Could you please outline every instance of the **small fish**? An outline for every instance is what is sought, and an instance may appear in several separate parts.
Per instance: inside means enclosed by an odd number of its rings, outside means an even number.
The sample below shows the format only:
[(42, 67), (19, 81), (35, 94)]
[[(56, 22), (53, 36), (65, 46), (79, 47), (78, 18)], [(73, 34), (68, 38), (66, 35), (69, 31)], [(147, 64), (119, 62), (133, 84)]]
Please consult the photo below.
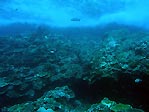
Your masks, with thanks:
[(142, 82), (142, 79), (137, 78), (136, 80), (135, 78), (135, 83), (139, 83)]
[(53, 50), (51, 50), (50, 53), (53, 54), (56, 52)]
[(80, 21), (80, 19), (78, 18), (72, 18), (71, 21)]

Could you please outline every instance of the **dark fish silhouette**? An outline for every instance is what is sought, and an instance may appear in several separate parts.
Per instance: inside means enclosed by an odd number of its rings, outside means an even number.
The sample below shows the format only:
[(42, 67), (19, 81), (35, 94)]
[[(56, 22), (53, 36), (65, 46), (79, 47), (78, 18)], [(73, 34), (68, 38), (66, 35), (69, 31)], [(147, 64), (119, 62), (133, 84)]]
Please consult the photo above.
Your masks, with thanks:
[(80, 19), (78, 18), (72, 18), (71, 21), (80, 21)]

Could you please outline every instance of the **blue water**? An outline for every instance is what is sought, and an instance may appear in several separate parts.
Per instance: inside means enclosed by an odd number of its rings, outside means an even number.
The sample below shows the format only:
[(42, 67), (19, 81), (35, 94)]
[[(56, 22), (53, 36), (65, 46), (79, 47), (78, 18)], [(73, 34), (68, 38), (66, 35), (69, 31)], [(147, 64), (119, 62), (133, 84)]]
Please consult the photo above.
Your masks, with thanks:
[[(118, 0), (120, 1), (114, 0), (55, 0), (44, 0), (40, 1), (32, 0), (33, 1), (27, 0), (1, 0), (0, 3), (0, 25), (4, 25), (12, 23), (25, 23), (46, 24), (54, 26), (59, 26), (63, 27), (70, 26), (90, 26), (101, 25), (105, 25), (109, 23), (115, 22), (120, 24), (131, 25), (139, 26), (144, 27), (148, 27), (148, 22), (149, 14), (147, 11), (149, 10), (148, 5), (149, 5), (149, 1), (147, 0), (142, 0), (141, 2), (138, 0)], [(72, 22), (71, 19), (73, 18), (78, 18), (82, 21), (78, 22)]]

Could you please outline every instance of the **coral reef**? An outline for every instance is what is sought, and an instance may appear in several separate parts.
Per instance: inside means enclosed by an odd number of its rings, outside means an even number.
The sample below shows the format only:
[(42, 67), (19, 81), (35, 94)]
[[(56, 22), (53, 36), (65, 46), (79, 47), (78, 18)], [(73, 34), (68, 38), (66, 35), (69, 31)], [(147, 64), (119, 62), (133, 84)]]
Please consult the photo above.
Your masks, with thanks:
[(83, 79), (88, 80), (91, 82), (91, 83), (98, 79), (102, 78), (103, 77), (109, 77), (113, 78), (117, 80), (119, 76), (120, 76), (123, 74), (130, 74), (133, 78), (133, 76), (137, 78), (137, 77), (141, 77), (142, 74), (148, 75), (149, 73), (148, 69), (149, 67), (148, 65), (149, 61), (149, 53), (148, 55), (149, 47), (149, 40), (148, 42), (149, 38), (148, 36), (142, 37), (144, 39), (138, 40), (134, 36), (136, 36), (137, 34), (138, 37), (142, 35), (142, 33), (130, 34), (128, 33), (130, 32), (116, 30), (116, 31), (111, 32), (104, 34), (107, 35), (105, 40), (101, 42), (100, 47), (99, 49), (95, 51), (90, 62), (91, 63), (91, 67), (90, 76), (88, 76)]
[[(58, 111), (65, 112), (70, 111), (74, 112), (85, 111), (90, 112), (103, 111), (107, 112), (113, 111), (117, 112), (121, 109), (132, 111), (142, 111), (131, 107), (139, 107), (148, 111), (149, 71), (149, 35), (148, 31), (134, 30), (128, 27), (119, 27), (114, 29), (106, 28), (97, 33), (97, 29), (86, 29), (80, 32), (80, 30), (74, 28), (70, 29), (44, 29), (39, 28), (36, 32), (24, 35), (20, 35), (4, 37), (0, 37), (0, 105), (1, 111), (20, 112), (18, 111), (29, 112), (39, 112), (43, 111), (47, 112)], [(91, 99), (96, 93), (96, 97), (98, 92), (100, 93), (98, 98), (96, 98), (91, 102), (86, 99), (79, 94), (85, 93), (83, 95), (92, 93)], [(112, 101), (106, 98), (99, 103), (98, 103), (101, 92), (102, 93), (106, 94), (100, 98), (106, 97), (110, 98), (114, 95), (124, 95), (124, 96), (120, 96)], [(131, 102), (128, 103), (117, 101), (120, 97), (128, 100)], [(125, 92), (134, 99), (133, 100), (125, 98)], [(110, 90), (112, 92), (111, 96), (106, 96)], [(137, 104), (130, 104), (133, 102), (137, 102)], [(87, 91), (82, 92), (83, 90)]]
[(13, 106), (6, 109), (7, 108), (2, 109), (10, 112), (36, 112), (34, 111), (41, 112), (56, 112), (54, 111), (68, 112), (73, 110), (77, 112), (78, 111), (82, 111), (78, 109), (82, 109), (84, 107), (81, 107), (81, 102), (75, 99), (75, 96), (72, 90), (70, 90), (68, 86), (64, 86), (62, 87), (57, 87), (53, 90), (51, 90), (45, 93), (42, 97), (37, 99), (37, 100), (33, 102), (29, 102), (22, 104), (18, 104)]
[(111, 101), (107, 98), (104, 98), (100, 103), (94, 104), (91, 105), (89, 109), (88, 106), (89, 105), (82, 105), (84, 104), (80, 101), (75, 99), (75, 96), (72, 90), (70, 90), (68, 86), (65, 86), (61, 87), (57, 87), (53, 90), (51, 90), (46, 93), (40, 98), (33, 102), (29, 102), (22, 104), (18, 104), (8, 108), (4, 108), (3, 111), (16, 112), (36, 112), (34, 111), (41, 112), (56, 112), (54, 111), (63, 112), (83, 112), (81, 111), (88, 112), (124, 112), (144, 112), (143, 110), (134, 108), (130, 105), (119, 103), (118, 105), (115, 101)]
[(120, 104), (122, 103), (117, 104), (115, 101), (111, 101), (107, 98), (104, 98), (100, 103), (91, 105), (91, 107), (85, 112), (144, 112), (144, 111), (140, 109), (132, 108), (132, 106), (127, 104)]

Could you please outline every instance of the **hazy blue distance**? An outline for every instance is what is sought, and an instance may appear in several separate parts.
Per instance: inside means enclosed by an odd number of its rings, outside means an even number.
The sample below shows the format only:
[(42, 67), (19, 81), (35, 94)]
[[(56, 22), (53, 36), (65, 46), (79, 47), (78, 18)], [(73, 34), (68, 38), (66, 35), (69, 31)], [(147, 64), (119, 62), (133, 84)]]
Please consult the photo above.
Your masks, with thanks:
[[(0, 24), (3, 25), (14, 23), (21, 23), (42, 24), (47, 24), (53, 26), (63, 27), (72, 26), (86, 26), (105, 25), (114, 22), (122, 24), (139, 26), (144, 27), (148, 27), (149, 19), (149, 1), (147, 0), (1, 0), (0, 3)], [(81, 20), (78, 22), (71, 21), (71, 18), (78, 18)]]

